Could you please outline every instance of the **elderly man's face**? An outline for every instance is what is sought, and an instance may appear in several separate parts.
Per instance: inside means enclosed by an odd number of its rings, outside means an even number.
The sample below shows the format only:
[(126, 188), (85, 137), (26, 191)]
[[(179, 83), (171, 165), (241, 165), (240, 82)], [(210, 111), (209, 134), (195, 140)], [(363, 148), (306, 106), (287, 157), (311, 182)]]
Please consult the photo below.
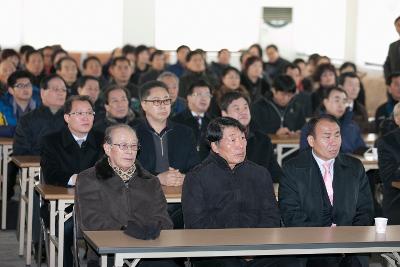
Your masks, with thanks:
[(226, 160), (231, 169), (232, 169), (238, 164), (245, 161), (247, 140), (246, 139), (245, 134), (235, 127), (226, 127), (223, 131), (223, 138), (218, 142), (213, 142), (211, 145), (213, 151)]
[(173, 103), (175, 102), (178, 96), (179, 90), (179, 80), (175, 78), (170, 76), (165, 76), (167, 77), (163, 77), (161, 81), (165, 83), (167, 85), (168, 91)]
[(310, 146), (318, 157), (325, 161), (336, 158), (340, 150), (341, 142), (340, 126), (337, 123), (326, 120), (322, 120), (317, 123), (314, 136), (311, 135), (307, 137), (308, 142)]
[(111, 144), (104, 144), (103, 146), (105, 153), (109, 158), (112, 165), (120, 168), (126, 170), (130, 168), (134, 163), (136, 158), (138, 147), (138, 139), (135, 133), (131, 130), (124, 128), (117, 128), (112, 131), (111, 136)]
[(117, 90), (112, 90), (108, 95), (108, 104), (105, 104), (105, 108), (108, 113), (109, 113), (111, 117), (121, 119), (127, 116), (129, 111), (129, 100), (124, 90), (122, 89), (115, 89)]

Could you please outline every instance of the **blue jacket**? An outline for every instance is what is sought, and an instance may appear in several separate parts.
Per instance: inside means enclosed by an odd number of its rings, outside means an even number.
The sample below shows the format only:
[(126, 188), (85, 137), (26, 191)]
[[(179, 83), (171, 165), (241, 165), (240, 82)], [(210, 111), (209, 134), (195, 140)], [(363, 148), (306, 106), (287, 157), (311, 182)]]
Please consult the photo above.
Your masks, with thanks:
[[(22, 113), (18, 112), (17, 104), (14, 101), (13, 96), (8, 93), (0, 97), (0, 115), (1, 119), (0, 128), (0, 137), (12, 137), (14, 134), (16, 125), (19, 118), (27, 112)], [(27, 111), (33, 110), (40, 105), (40, 100), (39, 95), (34, 93), (30, 102), (28, 105)]]
[[(347, 110), (343, 116), (339, 120), (340, 124), (341, 138), (342, 136), (341, 153), (353, 153), (360, 149), (366, 148), (366, 145), (363, 139), (361, 134), (360, 129), (356, 123), (352, 120), (353, 114), (352, 112)], [(307, 135), (309, 131), (310, 127), (309, 123), (306, 123), (303, 127), (301, 131), (300, 144), (300, 151), (310, 147), (309, 146), (307, 140)]]

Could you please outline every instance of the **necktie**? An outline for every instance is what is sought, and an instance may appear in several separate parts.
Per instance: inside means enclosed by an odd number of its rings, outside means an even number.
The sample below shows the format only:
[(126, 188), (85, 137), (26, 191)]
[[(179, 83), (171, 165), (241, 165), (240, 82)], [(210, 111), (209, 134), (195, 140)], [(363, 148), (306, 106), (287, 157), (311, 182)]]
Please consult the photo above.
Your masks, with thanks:
[(200, 116), (195, 116), (196, 119), (198, 124), (198, 127), (200, 130), (202, 122), (202, 117)]
[(77, 142), (80, 148), (82, 145), (82, 143), (86, 140), (82, 139), (78, 139)]
[(325, 162), (324, 164), (323, 162), (324, 172), (323, 179), (325, 184), (326, 190), (328, 194), (329, 200), (330, 198), (331, 205), (333, 205), (333, 185), (332, 187), (333, 178), (330, 169), (332, 162)]

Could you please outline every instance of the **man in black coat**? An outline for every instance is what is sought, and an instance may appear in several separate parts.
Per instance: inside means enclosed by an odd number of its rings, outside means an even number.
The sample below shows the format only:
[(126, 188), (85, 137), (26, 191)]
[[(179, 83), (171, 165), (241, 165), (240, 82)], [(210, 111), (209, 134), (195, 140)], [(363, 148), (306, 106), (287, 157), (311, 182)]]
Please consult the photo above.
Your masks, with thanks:
[[(378, 140), (378, 163), (380, 176), (383, 182), (383, 215), (388, 218), (388, 224), (395, 225), (400, 223), (400, 215), (399, 211), (400, 203), (400, 134), (400, 128), (396, 128), (396, 129), (388, 133)], [(395, 107), (394, 115), (397, 117), (397, 122), (400, 116), (398, 108), (400, 106), (396, 105), (397, 111)]]
[(249, 99), (238, 92), (233, 91), (225, 94), (221, 99), (221, 104), (222, 116), (237, 119), (246, 129), (247, 144), (246, 153), (247, 159), (256, 163), (268, 169), (274, 183), (278, 183), (282, 175), (282, 171), (281, 168), (277, 162), (276, 157), (273, 150), (273, 146), (269, 137), (265, 134), (261, 133), (251, 121), (251, 116), (249, 106)]
[(188, 108), (182, 112), (172, 118), (172, 120), (179, 123), (187, 126), (191, 128), (195, 134), (196, 142), (196, 146), (199, 156), (201, 160), (208, 156), (209, 147), (208, 146), (205, 137), (207, 126), (211, 119), (211, 117), (207, 111), (210, 105), (212, 95), (210, 87), (207, 82), (203, 80), (199, 80), (191, 84), (188, 91), (187, 100)]
[[(211, 145), (212, 152), (203, 162), (188, 173), (183, 185), (182, 202), (186, 229), (208, 229), (280, 227), (280, 215), (273, 188), (270, 174), (266, 169), (246, 159), (246, 139), (245, 134), (246, 128), (238, 121), (229, 117), (220, 117), (210, 122), (207, 131), (207, 138)], [(248, 262), (239, 257), (226, 258), (197, 259), (193, 261), (195, 267), (204, 266), (277, 266), (281, 259), (274, 257), (257, 257)]]
[[(280, 183), (279, 192), (279, 204), (284, 224), (289, 227), (303, 227), (307, 226), (322, 227), (349, 226), (360, 226), (371, 225), (373, 217), (373, 202), (368, 180), (361, 162), (357, 159), (340, 153), (341, 139), (339, 123), (332, 115), (322, 115), (309, 121), (311, 126), (307, 139), (311, 148), (300, 153), (297, 157), (290, 160), (283, 167), (283, 176)], [(317, 266), (338, 266), (342, 259), (341, 255), (325, 257), (303, 259)], [(343, 259), (347, 266), (359, 266), (354, 264), (358, 261), (364, 266), (368, 266), (368, 257), (347, 257)]]
[[(78, 173), (93, 166), (100, 157), (102, 141), (103, 137), (101, 133), (96, 133), (91, 130), (93, 125), (94, 116), (93, 105), (88, 96), (72, 96), (66, 101), (64, 109), (64, 120), (68, 125), (59, 131), (46, 136), (44, 139), (41, 154), (41, 168), (44, 180), (46, 184), (65, 187), (74, 186)], [(64, 231), (64, 266), (68, 267), (73, 265), (73, 258), (71, 248), (73, 241), (73, 221), (71, 218), (65, 222)], [(41, 209), (42, 216), (46, 218), (48, 216), (47, 205), (43, 205)]]
[(272, 91), (272, 100), (264, 97), (255, 102), (252, 106), (251, 110), (253, 119), (258, 128), (265, 134), (290, 135), (295, 134), (299, 134), (301, 129), (305, 123), (305, 118), (304, 109), (296, 97), (296, 85), (293, 79), (287, 75), (279, 75), (273, 80)]
[[(185, 177), (185, 173), (199, 163), (195, 140), (192, 130), (184, 125), (168, 121), (171, 109), (171, 99), (165, 84), (158, 81), (146, 82), (141, 88), (140, 93), (141, 106), (145, 114), (145, 119), (136, 126), (136, 131), (141, 148), (138, 154), (138, 159), (144, 168), (154, 175), (158, 177), (162, 185), (171, 186), (181, 186)], [(180, 204), (169, 204), (168, 209), (175, 228), (183, 228), (183, 219)]]
[[(384, 75), (386, 80), (387, 80), (391, 73), (400, 71), (400, 40), (398, 40), (390, 44), (387, 57), (383, 67), (384, 67)], [(400, 16), (395, 19), (394, 24), (397, 32), (400, 34)]]

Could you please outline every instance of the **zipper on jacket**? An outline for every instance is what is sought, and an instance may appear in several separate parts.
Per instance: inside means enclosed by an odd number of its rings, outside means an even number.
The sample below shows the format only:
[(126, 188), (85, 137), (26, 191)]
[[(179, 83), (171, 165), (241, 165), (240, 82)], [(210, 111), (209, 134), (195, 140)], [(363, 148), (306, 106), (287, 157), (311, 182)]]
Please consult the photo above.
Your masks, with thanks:
[(282, 115), (276, 106), (272, 101), (268, 101), (273, 108), (276, 112), (280, 118), (280, 128), (283, 128), (284, 118), (286, 114), (289, 107), (290, 106), (293, 99), (292, 99), (285, 108), (283, 113)]
[(163, 140), (164, 136), (171, 130), (168, 130), (164, 132), (162, 136), (160, 136), (156, 133), (153, 133), (157, 135), (157, 137), (159, 137), (161, 148), (161, 154), (162, 158), (164, 155)]

